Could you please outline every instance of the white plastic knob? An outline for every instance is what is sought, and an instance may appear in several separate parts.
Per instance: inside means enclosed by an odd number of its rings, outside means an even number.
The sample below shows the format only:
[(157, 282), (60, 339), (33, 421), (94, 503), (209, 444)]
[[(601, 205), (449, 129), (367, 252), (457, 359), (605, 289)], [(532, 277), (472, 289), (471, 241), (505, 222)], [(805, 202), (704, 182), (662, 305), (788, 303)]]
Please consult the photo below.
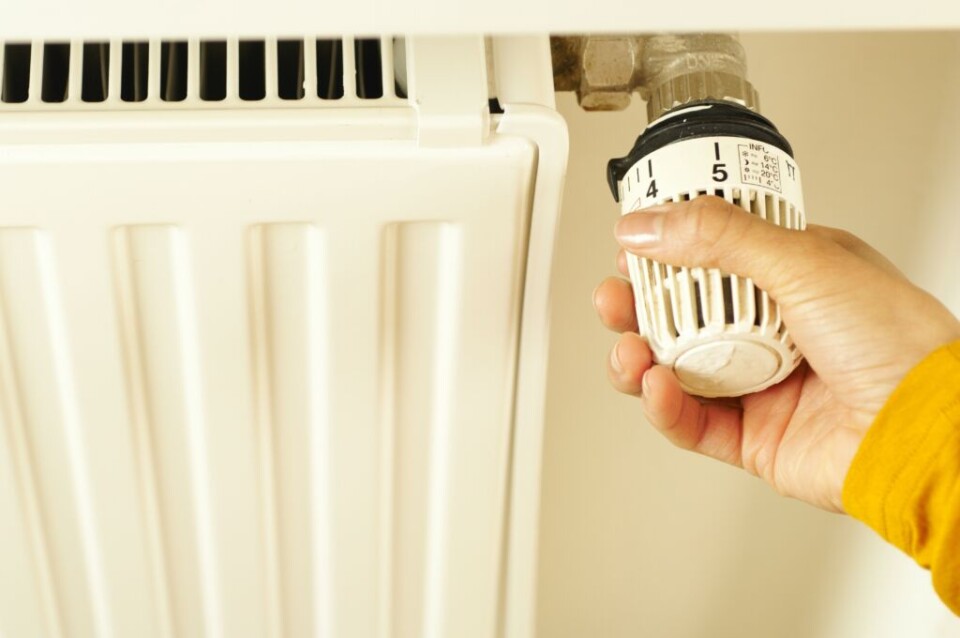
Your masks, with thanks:
[[(634, 289), (640, 333), (648, 340), (658, 363), (672, 366), (684, 390), (703, 397), (738, 396), (762, 390), (785, 379), (802, 359), (782, 322), (778, 305), (749, 279), (711, 269), (675, 267), (628, 254), (628, 265)], [(716, 195), (771, 223), (799, 231), (805, 227), (799, 168), (789, 154), (772, 145), (738, 137), (702, 137), (674, 142), (641, 158), (628, 170), (619, 184), (623, 215), (664, 202), (688, 200), (701, 195)]]

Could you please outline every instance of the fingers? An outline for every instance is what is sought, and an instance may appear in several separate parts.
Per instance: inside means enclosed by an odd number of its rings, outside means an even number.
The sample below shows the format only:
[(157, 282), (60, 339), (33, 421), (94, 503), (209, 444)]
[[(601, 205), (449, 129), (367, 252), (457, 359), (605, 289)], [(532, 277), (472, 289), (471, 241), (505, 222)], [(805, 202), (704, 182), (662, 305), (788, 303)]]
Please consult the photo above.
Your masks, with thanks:
[(616, 390), (629, 395), (640, 396), (642, 391), (641, 383), (644, 375), (653, 364), (653, 355), (647, 343), (637, 333), (627, 332), (620, 336), (609, 357), (607, 367), (609, 380)]
[(613, 387), (623, 393), (642, 398), (643, 409), (649, 422), (673, 444), (683, 449), (694, 451), (742, 468), (741, 447), (741, 411), (737, 408), (711, 403), (704, 404), (683, 392), (673, 372), (667, 367), (653, 364), (652, 352), (646, 342), (637, 333), (624, 333), (620, 338), (611, 353), (608, 363), (608, 376)]
[(632, 286), (627, 280), (611, 277), (604, 280), (594, 291), (593, 302), (602, 323), (609, 329), (616, 332), (638, 332), (638, 327)]
[(643, 409), (649, 422), (673, 444), (683, 449), (693, 451), (742, 468), (741, 444), (742, 436), (742, 421), (741, 410), (712, 403), (703, 404), (684, 392), (672, 371), (666, 367), (658, 365), (647, 370), (642, 382)]
[[(814, 237), (836, 244), (848, 252), (880, 269), (890, 275), (906, 280), (905, 275), (889, 260), (882, 254), (857, 236), (844, 230), (821, 225), (807, 224), (805, 232)], [(617, 253), (616, 262), (618, 271), (626, 277), (630, 277), (627, 262), (627, 252), (622, 248)], [(715, 211), (729, 206), (724, 200), (707, 202), (706, 207)], [(682, 212), (680, 208), (683, 204), (667, 205), (670, 209)], [(740, 215), (739, 208), (730, 206), (733, 213)], [(655, 211), (657, 207), (644, 210), (644, 212)], [(700, 198), (707, 200), (718, 200), (718, 198)], [(622, 242), (629, 245), (629, 241)], [(785, 232), (790, 235), (790, 230)], [(725, 210), (720, 214), (726, 214)]]
[(824, 267), (841, 268), (852, 256), (835, 243), (818, 234), (785, 229), (770, 223), (718, 197), (700, 197), (690, 201), (655, 207), (623, 216), (617, 224), (617, 240), (630, 252), (665, 263), (681, 266), (715, 268), (752, 279), (776, 298), (787, 292), (786, 288), (806, 285), (811, 277), (818, 278)]

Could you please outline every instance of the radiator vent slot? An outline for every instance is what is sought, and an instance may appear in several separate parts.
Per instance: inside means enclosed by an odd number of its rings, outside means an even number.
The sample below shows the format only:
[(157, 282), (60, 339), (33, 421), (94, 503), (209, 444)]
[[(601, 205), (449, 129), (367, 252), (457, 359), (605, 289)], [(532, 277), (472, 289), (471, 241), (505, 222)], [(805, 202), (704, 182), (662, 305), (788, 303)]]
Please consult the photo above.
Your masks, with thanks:
[(339, 40), (318, 40), (316, 47), (316, 65), (318, 77), (318, 88), (317, 95), (320, 99), (333, 100), (342, 98), (344, 94), (343, 59), (343, 43)]
[(147, 97), (147, 83), (149, 68), (149, 62), (150, 50), (147, 42), (126, 42), (122, 44), (121, 93), (121, 101), (137, 103), (145, 101)]
[(4, 54), (2, 92), (2, 101), (6, 103), (22, 103), (27, 101), (29, 94), (31, 55), (31, 46), (27, 44), (5, 44), (3, 48)]
[(406, 106), (404, 55), (394, 57), (395, 48), (402, 47), (402, 39), (365, 37), (361, 38), (208, 39), (202, 40), (173, 39), (149, 41), (45, 41), (0, 43), (2, 83), (0, 110), (180, 108), (184, 109), (236, 107)]
[(82, 68), (82, 79), (81, 100), (85, 102), (99, 103), (106, 100), (109, 93), (109, 82), (110, 52), (109, 43), (103, 42), (98, 43), (92, 42), (83, 43)]
[(168, 102), (181, 102), (187, 98), (188, 49), (186, 41), (175, 41), (171, 42), (163, 42), (161, 46), (160, 83), (161, 99)]
[(265, 43), (261, 41), (240, 41), (239, 46), (239, 98), (246, 101), (255, 101), (264, 99), (266, 95), (266, 81), (265, 77), (266, 69)]
[(380, 41), (376, 39), (358, 39), (355, 43), (355, 54), (357, 73), (357, 88), (358, 96), (362, 99), (376, 99), (382, 97), (383, 91)]
[(305, 63), (304, 58), (304, 42), (297, 40), (282, 40), (277, 43), (277, 68), (278, 96), (285, 100), (298, 100), (303, 98), (305, 93), (304, 86)]
[(206, 41), (201, 43), (199, 48), (200, 56), (200, 99), (204, 101), (223, 101), (227, 95), (226, 71), (227, 67), (227, 41)]
[(67, 100), (69, 78), (70, 56), (70, 45), (61, 43), (45, 43), (43, 50), (43, 63), (41, 96), (44, 102), (59, 103)]

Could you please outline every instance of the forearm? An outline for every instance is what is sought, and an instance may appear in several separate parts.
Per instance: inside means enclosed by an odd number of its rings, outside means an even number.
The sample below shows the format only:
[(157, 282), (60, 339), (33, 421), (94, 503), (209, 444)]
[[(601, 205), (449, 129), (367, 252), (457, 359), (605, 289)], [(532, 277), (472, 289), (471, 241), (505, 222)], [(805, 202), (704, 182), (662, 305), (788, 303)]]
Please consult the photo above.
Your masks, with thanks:
[(858, 450), (844, 485), (843, 504), (848, 513), (868, 524), (890, 542), (911, 556), (921, 565), (931, 570), (934, 586), (941, 598), (956, 614), (960, 615), (960, 345), (959, 341), (935, 351), (908, 374), (876, 418)]

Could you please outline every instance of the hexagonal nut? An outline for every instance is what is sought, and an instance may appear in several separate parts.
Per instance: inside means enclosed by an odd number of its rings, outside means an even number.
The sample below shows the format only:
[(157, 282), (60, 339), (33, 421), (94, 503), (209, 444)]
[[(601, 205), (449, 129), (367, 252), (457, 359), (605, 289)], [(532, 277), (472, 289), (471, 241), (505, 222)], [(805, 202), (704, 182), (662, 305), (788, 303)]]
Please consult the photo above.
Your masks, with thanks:
[(587, 38), (584, 46), (582, 84), (589, 89), (596, 89), (620, 87), (626, 88), (630, 85), (640, 51), (637, 40), (631, 37), (596, 36)]
[(618, 91), (595, 91), (578, 94), (579, 104), (585, 111), (618, 111), (626, 109), (630, 105), (631, 99), (631, 93), (624, 90)]

